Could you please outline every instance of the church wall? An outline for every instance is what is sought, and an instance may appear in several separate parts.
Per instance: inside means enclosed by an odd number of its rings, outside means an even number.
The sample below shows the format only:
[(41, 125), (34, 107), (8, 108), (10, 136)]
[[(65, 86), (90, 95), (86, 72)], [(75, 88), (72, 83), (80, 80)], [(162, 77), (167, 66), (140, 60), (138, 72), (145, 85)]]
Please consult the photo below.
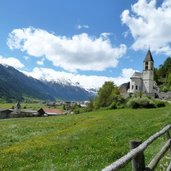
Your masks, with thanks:
[(146, 70), (148, 71), (143, 71), (143, 80), (153, 80), (154, 77), (153, 70)]
[(143, 71), (143, 92), (152, 93), (153, 93), (153, 87), (154, 83), (153, 79), (154, 75), (153, 74), (153, 70), (146, 70), (148, 71)]
[(130, 91), (130, 93), (134, 93), (137, 92), (142, 91), (142, 79), (140, 78), (131, 78), (130, 87), (129, 93)]
[(143, 92), (148, 93), (153, 93), (153, 89), (154, 81), (152, 80), (148, 80), (144, 79), (143, 82)]

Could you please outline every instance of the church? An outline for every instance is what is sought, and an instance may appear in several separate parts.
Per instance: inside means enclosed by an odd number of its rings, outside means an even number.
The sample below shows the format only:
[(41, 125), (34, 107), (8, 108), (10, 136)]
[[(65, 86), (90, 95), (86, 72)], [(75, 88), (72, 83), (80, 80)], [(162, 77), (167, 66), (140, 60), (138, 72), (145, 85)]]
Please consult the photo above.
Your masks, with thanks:
[(130, 80), (130, 85), (128, 91), (128, 93), (131, 93), (142, 92), (148, 95), (155, 97), (158, 95), (159, 91), (159, 89), (155, 81), (154, 80), (154, 61), (150, 50), (148, 50), (148, 51), (145, 58), (143, 62), (143, 71), (142, 73), (138, 72), (136, 72), (131, 76)]

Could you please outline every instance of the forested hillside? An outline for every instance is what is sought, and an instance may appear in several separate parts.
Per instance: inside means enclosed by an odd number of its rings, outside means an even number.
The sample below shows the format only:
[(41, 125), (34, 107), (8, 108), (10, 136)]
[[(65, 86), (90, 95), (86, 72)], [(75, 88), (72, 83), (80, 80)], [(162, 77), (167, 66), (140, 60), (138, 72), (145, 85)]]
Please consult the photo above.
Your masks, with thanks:
[(155, 68), (154, 77), (155, 80), (159, 86), (161, 91), (171, 91), (171, 57), (168, 57), (163, 64), (158, 67), (160, 68)]

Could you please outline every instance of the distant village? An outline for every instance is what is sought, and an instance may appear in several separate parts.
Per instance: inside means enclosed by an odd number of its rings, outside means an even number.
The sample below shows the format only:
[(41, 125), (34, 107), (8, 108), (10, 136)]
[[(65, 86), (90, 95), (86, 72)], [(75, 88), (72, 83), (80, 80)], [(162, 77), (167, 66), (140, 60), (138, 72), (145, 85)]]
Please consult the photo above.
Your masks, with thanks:
[[(14, 107), (13, 105), (10, 109), (0, 108), (0, 119), (14, 118), (31, 117), (41, 117), (54, 116), (58, 116), (70, 114), (74, 114), (74, 112), (72, 110), (73, 106), (77, 106), (76, 105), (82, 108), (86, 108), (89, 103), (89, 101), (75, 102), (65, 101), (67, 102), (61, 101), (57, 101), (59, 102), (49, 102), (44, 105), (48, 107), (42, 108), (40, 108), (37, 110), (26, 109), (25, 106), (23, 109), (21, 106), (20, 102), (17, 102)], [(55, 108), (59, 106), (62, 106), (62, 109)]]

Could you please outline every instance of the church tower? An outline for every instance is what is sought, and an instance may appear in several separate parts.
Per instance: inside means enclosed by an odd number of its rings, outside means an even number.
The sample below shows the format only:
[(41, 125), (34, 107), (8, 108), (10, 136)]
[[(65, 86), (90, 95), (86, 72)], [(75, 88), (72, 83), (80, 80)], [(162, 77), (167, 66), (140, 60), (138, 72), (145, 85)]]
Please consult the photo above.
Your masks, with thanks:
[(151, 52), (149, 49), (144, 60), (143, 75), (143, 92), (148, 93), (153, 93), (154, 77), (154, 61), (152, 57)]

